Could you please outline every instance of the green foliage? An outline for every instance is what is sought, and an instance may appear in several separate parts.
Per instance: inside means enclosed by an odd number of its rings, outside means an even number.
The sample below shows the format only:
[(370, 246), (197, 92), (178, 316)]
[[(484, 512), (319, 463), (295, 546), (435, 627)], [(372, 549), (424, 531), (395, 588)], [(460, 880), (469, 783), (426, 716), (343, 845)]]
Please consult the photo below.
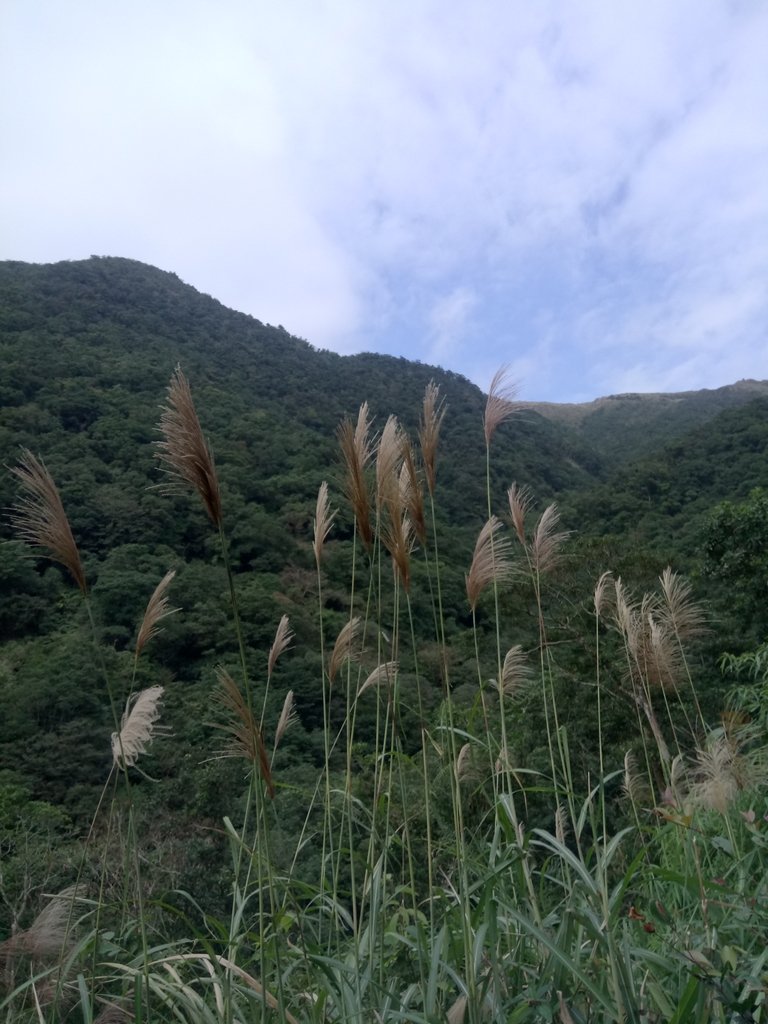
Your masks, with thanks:
[[(715, 501), (741, 499), (744, 477), (759, 485), (765, 410), (760, 404), (722, 415), (717, 443), (696, 432), (588, 496), (601, 463), (579, 439), (537, 419), (514, 418), (498, 430), (486, 476), (481, 394), (464, 380), (403, 361), (367, 355), (344, 360), (220, 307), (165, 273), (111, 258), (44, 268), (6, 265), (0, 274), (0, 339), (9, 361), (0, 439), (10, 464), (17, 441), (42, 451), (57, 480), (85, 562), (90, 592), (83, 598), (62, 573), (5, 542), (1, 573), (16, 597), (0, 605), (8, 627), (0, 656), (0, 755), (15, 771), (0, 778), (1, 1011), (8, 1021), (134, 1019), (157, 1021), (497, 1021), (763, 1021), (768, 932), (765, 856), (765, 735), (710, 731), (723, 688), (712, 659), (742, 624), (705, 642), (685, 635), (685, 614), (656, 588), (667, 554), (681, 551), (695, 570), (702, 562), (694, 540)], [(318, 484), (327, 477), (336, 506), (345, 486), (332, 434), (367, 396), (381, 426), (393, 403), (413, 438), (423, 386), (434, 375), (445, 386), (450, 408), (441, 439), (434, 518), (424, 543), (406, 551), (407, 576), (392, 549), (392, 524), (402, 497), (399, 448), (386, 501), (379, 492), (374, 543), (367, 551), (345, 506), (317, 562), (312, 530)], [(223, 529), (217, 533), (189, 493), (165, 493), (150, 450), (163, 381), (182, 357), (221, 478)], [(528, 508), (524, 522), (497, 535), (515, 544), (509, 573), (492, 573), (470, 607), (465, 578), (488, 509), (506, 515), (505, 491), (514, 478), (534, 485), (543, 503), (559, 493), (572, 526), (581, 517), (589, 535), (564, 542), (553, 509)], [(748, 589), (759, 543), (763, 495), (742, 506), (715, 510), (713, 525), (733, 514), (731, 547), (709, 549), (712, 579)], [(145, 721), (138, 766), (111, 755), (111, 733), (128, 740), (133, 695), (163, 686), (161, 718)], [(179, 608), (140, 651), (137, 629), (153, 589), (170, 567), (177, 570), (168, 599)], [(731, 690), (737, 711), (761, 725), (762, 653), (731, 664), (757, 673), (749, 686)], [(280, 657), (268, 655), (283, 613), (294, 634)], [(358, 637), (336, 664), (331, 653), (342, 631), (357, 619)], [(40, 948), (41, 920), (65, 922), (66, 935)], [(519, 646), (527, 671), (510, 676), (506, 652)], [(607, 581), (596, 606), (593, 583), (609, 567), (624, 581)], [(285, 731), (289, 690), (298, 715)], [(47, 380), (32, 371), (41, 358), (51, 369)]]

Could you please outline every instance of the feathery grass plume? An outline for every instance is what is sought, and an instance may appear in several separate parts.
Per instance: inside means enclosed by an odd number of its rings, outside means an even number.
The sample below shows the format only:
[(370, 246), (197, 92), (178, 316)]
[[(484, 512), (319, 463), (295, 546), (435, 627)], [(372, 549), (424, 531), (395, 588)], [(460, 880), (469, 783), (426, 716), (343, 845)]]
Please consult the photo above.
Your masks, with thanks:
[(532, 502), (532, 496), (527, 486), (519, 487), (515, 481), (508, 491), (508, 500), (512, 522), (521, 545), (526, 548), (525, 518)]
[(552, 503), (543, 512), (535, 528), (531, 544), (531, 558), (535, 570), (540, 573), (546, 572), (556, 565), (561, 547), (569, 535), (569, 531), (558, 531), (559, 515), (556, 504)]
[(377, 450), (376, 463), (376, 500), (377, 508), (380, 512), (385, 506), (399, 507), (399, 472), (402, 456), (402, 433), (397, 418), (390, 414), (381, 434)]
[(512, 697), (517, 694), (531, 673), (521, 645), (515, 645), (508, 650), (505, 656), (502, 668), (501, 685), (506, 696)]
[(238, 686), (229, 674), (222, 666), (217, 666), (216, 673), (219, 686), (214, 699), (231, 718), (227, 723), (217, 723), (216, 727), (229, 734), (231, 738), (230, 747), (222, 752), (222, 756), (242, 757), (257, 766), (272, 798), (275, 792), (270, 766), (260, 729)]
[(283, 615), (281, 618), (275, 633), (275, 636), (268, 655), (268, 676), (271, 676), (278, 659), (281, 655), (289, 646), (294, 638), (294, 634), (289, 625), (289, 619), (287, 615)]
[(156, 724), (160, 715), (159, 703), (165, 690), (161, 685), (154, 685), (130, 697), (122, 716), (120, 732), (112, 732), (111, 742), (114, 766), (121, 769), (135, 765), (139, 756), (145, 752), (156, 731)]
[(167, 617), (178, 612), (180, 608), (170, 608), (166, 593), (176, 574), (175, 570), (169, 570), (155, 589), (147, 605), (137, 636), (135, 655), (139, 656), (148, 642), (160, 632), (159, 623)]
[(755, 729), (748, 728), (732, 731), (721, 728), (712, 731), (706, 738), (705, 747), (696, 751), (696, 763), (695, 778), (688, 791), (688, 796), (694, 805), (713, 809), (724, 815), (735, 802), (741, 792), (750, 789), (764, 789), (768, 781), (768, 768), (765, 748), (754, 750), (750, 755), (744, 750), (755, 737)]
[(618, 630), (628, 642), (635, 629), (636, 614), (633, 605), (630, 601), (621, 577), (614, 580), (614, 621)]
[(336, 512), (330, 510), (327, 481), (323, 481), (320, 486), (317, 499), (315, 516), (313, 526), (313, 548), (317, 564), (319, 567), (324, 546), (331, 529)]
[(398, 670), (398, 662), (393, 660), (380, 664), (372, 671), (361, 685), (356, 696), (361, 696), (366, 690), (380, 685), (383, 683), (389, 683), (393, 682)]
[(337, 636), (329, 661), (328, 674), (330, 682), (334, 681), (343, 663), (347, 660), (356, 660), (362, 652), (353, 650), (358, 640), (360, 629), (360, 619), (356, 615), (344, 625)]
[[(191, 485), (198, 493), (209, 516), (215, 526), (220, 527), (222, 522), (222, 512), (219, 482), (210, 446), (203, 434), (187, 379), (178, 365), (171, 378), (167, 393), (167, 405), (162, 409), (160, 427), (164, 439), (157, 443), (157, 456), (166, 472), (172, 476)], [(175, 487), (171, 485), (167, 490), (174, 491)]]
[(437, 454), (440, 430), (445, 412), (445, 402), (440, 398), (439, 387), (431, 380), (425, 390), (419, 436), (427, 484), (430, 495), (434, 496), (436, 484), (436, 476)]
[(354, 427), (349, 419), (343, 421), (338, 430), (338, 437), (347, 471), (345, 485), (346, 494), (352, 508), (360, 536), (368, 551), (373, 547), (374, 534), (371, 522), (370, 497), (366, 476), (366, 469), (372, 458), (373, 450), (369, 436), (370, 426), (367, 403), (363, 403), (360, 408), (357, 423)]
[(35, 960), (55, 960), (61, 955), (71, 936), (72, 905), (80, 891), (80, 886), (73, 885), (52, 896), (47, 904), (27, 929), (18, 932), (0, 944), (0, 960), (8, 960), (23, 955), (28, 956)]
[(455, 773), (457, 782), (461, 782), (468, 779), (471, 771), (471, 745), (468, 741), (461, 748), (457, 757), (455, 767)]
[(10, 470), (21, 483), (22, 498), (11, 510), (10, 521), (18, 536), (27, 543), (47, 549), (51, 558), (67, 569), (83, 594), (87, 593), (87, 585), (78, 549), (55, 482), (43, 462), (27, 449), (23, 447), (19, 464)]
[(700, 607), (692, 600), (692, 586), (668, 566), (661, 575), (660, 580), (664, 602), (664, 611), (671, 627), (680, 640), (691, 639), (706, 632), (704, 613)]
[(276, 751), (283, 737), (287, 731), (298, 719), (298, 715), (295, 708), (294, 694), (293, 690), (289, 690), (286, 695), (276, 729), (275, 733), (273, 753)]
[(509, 557), (510, 544), (507, 538), (496, 536), (503, 525), (496, 516), (492, 516), (484, 525), (478, 536), (470, 569), (465, 577), (467, 597), (471, 608), (474, 612), (480, 596), (485, 588), (493, 582), (502, 583), (510, 579), (512, 574), (512, 567)]
[(486, 444), (490, 445), (491, 440), (497, 428), (514, 414), (516, 410), (515, 400), (518, 388), (517, 384), (509, 380), (509, 366), (502, 366), (493, 377), (489, 389), (484, 416), (484, 428)]
[(400, 486), (401, 500), (412, 525), (415, 536), (422, 545), (426, 545), (427, 535), (424, 502), (422, 488), (416, 466), (413, 449), (407, 436), (403, 433), (402, 456), (402, 466), (400, 476)]
[(663, 687), (673, 687), (680, 677), (683, 666), (680, 648), (669, 625), (656, 617), (653, 612), (649, 612), (645, 619), (645, 630), (639, 635), (645, 647), (642, 654), (648, 680), (651, 684)]
[(607, 599), (607, 591), (608, 585), (612, 578), (612, 574), (610, 569), (602, 573), (595, 587), (594, 596), (594, 607), (596, 616), (600, 618)]
[(639, 807), (650, 799), (645, 778), (638, 771), (636, 755), (631, 751), (627, 751), (624, 758), (623, 787), (624, 793), (635, 807)]

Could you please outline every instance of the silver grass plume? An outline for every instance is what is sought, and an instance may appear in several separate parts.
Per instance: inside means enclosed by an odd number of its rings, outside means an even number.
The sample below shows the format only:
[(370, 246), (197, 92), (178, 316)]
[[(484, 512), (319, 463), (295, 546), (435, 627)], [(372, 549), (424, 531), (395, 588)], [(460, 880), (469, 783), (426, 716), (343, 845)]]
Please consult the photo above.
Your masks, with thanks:
[(160, 714), (159, 704), (164, 691), (163, 686), (155, 685), (139, 692), (129, 699), (122, 717), (120, 731), (112, 733), (111, 741), (114, 766), (120, 769), (135, 765), (140, 755), (144, 753), (153, 737)]
[(512, 697), (516, 695), (530, 675), (531, 671), (521, 645), (516, 645), (507, 650), (502, 667), (501, 684), (505, 696)]
[(318, 493), (313, 529), (313, 548), (316, 562), (319, 568), (325, 543), (332, 527), (336, 512), (330, 510), (327, 481), (322, 481)]
[(444, 402), (440, 399), (439, 388), (434, 381), (430, 381), (425, 391), (419, 437), (427, 485), (430, 495), (434, 496), (436, 481), (436, 474), (437, 454), (440, 430), (445, 412)]
[(483, 591), (493, 582), (503, 583), (509, 580), (512, 574), (512, 567), (509, 557), (510, 544), (506, 538), (497, 536), (503, 524), (496, 516), (492, 516), (483, 526), (477, 538), (471, 567), (465, 578), (467, 596), (470, 607), (474, 610)]
[(170, 570), (163, 578), (155, 589), (148, 603), (137, 635), (135, 654), (139, 656), (148, 642), (160, 632), (159, 623), (170, 615), (177, 613), (180, 609), (169, 607), (167, 591), (176, 574), (174, 570)]
[(288, 615), (282, 615), (276, 631), (275, 636), (268, 655), (268, 677), (271, 677), (273, 670), (278, 659), (290, 645), (294, 637), (294, 633), (290, 628)]
[(593, 600), (596, 617), (600, 618), (607, 599), (606, 595), (607, 593), (608, 585), (612, 578), (612, 574), (609, 570), (602, 573), (595, 587)]
[(295, 708), (294, 693), (290, 689), (286, 695), (276, 729), (274, 743), (274, 751), (276, 751), (283, 737), (289, 728), (299, 719)]
[(337, 636), (329, 661), (328, 672), (329, 681), (333, 682), (344, 662), (348, 660), (356, 660), (362, 652), (355, 649), (359, 637), (360, 627), (360, 619), (356, 615), (344, 625)]
[(503, 366), (497, 371), (492, 380), (489, 389), (484, 416), (484, 429), (486, 444), (490, 445), (491, 440), (498, 427), (515, 413), (516, 409), (515, 400), (518, 388), (509, 378), (509, 367)]
[[(196, 411), (189, 383), (178, 365), (168, 386), (167, 404), (162, 410), (160, 424), (163, 440), (157, 443), (157, 456), (166, 472), (178, 480), (190, 484), (197, 492), (212, 522), (219, 528), (222, 523), (222, 511), (220, 489), (211, 448), (203, 433)], [(172, 485), (166, 489), (174, 491), (176, 487)]]
[(53, 960), (58, 958), (67, 945), (71, 929), (72, 907), (80, 891), (80, 886), (73, 885), (52, 896), (47, 904), (27, 929), (18, 932), (0, 944), (0, 959), (9, 960), (22, 954), (37, 960)]
[(668, 566), (661, 575), (660, 580), (664, 604), (664, 616), (679, 640), (687, 640), (706, 633), (705, 619), (702, 609), (692, 600), (692, 586)]
[(535, 528), (531, 545), (531, 562), (536, 572), (543, 573), (553, 568), (557, 563), (561, 547), (569, 535), (568, 531), (558, 531), (559, 515), (556, 504), (552, 503), (542, 513)]
[(369, 552), (373, 546), (374, 534), (371, 522), (370, 495), (366, 476), (367, 468), (372, 458), (373, 448), (369, 435), (370, 429), (367, 402), (360, 406), (357, 422), (355, 426), (348, 420), (344, 420), (338, 429), (338, 437), (347, 471), (345, 484), (346, 494), (352, 508), (359, 534)]
[(229, 734), (231, 739), (229, 748), (223, 752), (223, 756), (241, 756), (258, 768), (267, 788), (270, 797), (274, 797), (275, 789), (269, 760), (259, 726), (239, 687), (223, 667), (218, 666), (216, 671), (219, 687), (215, 695), (215, 700), (229, 716), (229, 721), (215, 726)]
[(468, 741), (461, 748), (457, 757), (455, 767), (455, 774), (457, 782), (465, 781), (469, 778), (471, 769), (471, 745)]
[(22, 496), (17, 504), (11, 509), (10, 521), (18, 536), (27, 543), (47, 549), (50, 557), (68, 570), (83, 594), (87, 593), (87, 584), (78, 549), (55, 482), (43, 462), (27, 449), (22, 449), (19, 464), (11, 470), (20, 482)]
[(377, 687), (384, 683), (390, 684), (393, 682), (398, 670), (398, 661), (388, 661), (376, 666), (359, 688), (357, 696), (361, 696), (365, 691), (373, 687)]
[(526, 516), (532, 502), (532, 495), (526, 486), (521, 487), (514, 481), (508, 492), (508, 500), (512, 522), (520, 544), (527, 550), (525, 523)]

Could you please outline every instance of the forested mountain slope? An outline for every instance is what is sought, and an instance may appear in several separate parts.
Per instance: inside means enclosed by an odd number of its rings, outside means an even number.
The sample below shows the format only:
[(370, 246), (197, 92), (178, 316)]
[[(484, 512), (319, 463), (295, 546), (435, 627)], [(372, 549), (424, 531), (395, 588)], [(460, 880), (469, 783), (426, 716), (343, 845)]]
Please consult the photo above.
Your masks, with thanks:
[(568, 427), (586, 443), (592, 444), (607, 464), (616, 465), (651, 454), (662, 446), (709, 422), (721, 412), (741, 406), (761, 397), (768, 397), (768, 381), (744, 380), (715, 389), (663, 394), (623, 394), (608, 396), (582, 404), (523, 403), (523, 408), (536, 412), (552, 422)]
[[(179, 362), (190, 380), (205, 432), (211, 439), (222, 484), (231, 563), (242, 592), (246, 641), (256, 665), (267, 649), (279, 614), (289, 613), (298, 642), (291, 683), (302, 701), (302, 722), (309, 738), (321, 715), (314, 644), (317, 626), (309, 597), (315, 587), (310, 531), (317, 489), (326, 478), (339, 513), (331, 541), (325, 601), (332, 626), (344, 623), (352, 518), (345, 504), (336, 432), (340, 421), (369, 401), (376, 429), (394, 412), (415, 439), (424, 387), (433, 378), (447, 404), (438, 462), (437, 517), (448, 552), (443, 578), (446, 623), (455, 636), (455, 657), (471, 676), (473, 653), (463, 634), (471, 622), (463, 585), (477, 533), (487, 514), (482, 418), (485, 398), (469, 381), (439, 369), (371, 354), (343, 358), (231, 310), (160, 270), (116, 257), (50, 265), (0, 264), (1, 461), (12, 467), (22, 445), (41, 455), (57, 481), (85, 563), (94, 615), (114, 666), (129, 656), (135, 627), (151, 588), (171, 566), (178, 570), (173, 599), (185, 611), (169, 623), (154, 652), (154, 672), (190, 687), (174, 712), (183, 717), (208, 694), (214, 665), (232, 655), (232, 640), (224, 578), (206, 520), (186, 497), (164, 495), (154, 450), (159, 413), (171, 372)], [(600, 573), (609, 567), (646, 586), (668, 562), (681, 563), (695, 575), (701, 571), (706, 519), (718, 501), (744, 499), (753, 487), (766, 486), (766, 401), (731, 410), (643, 459), (611, 472), (612, 452), (596, 447), (606, 436), (551, 421), (524, 406), (494, 437), (491, 468), (494, 512), (505, 515), (507, 489), (514, 480), (530, 489), (537, 510), (556, 497), (573, 536), (557, 577), (556, 600), (565, 609), (577, 606)], [(72, 587), (58, 567), (30, 559), (5, 520), (1, 526), (0, 613), (3, 720), (0, 747), (41, 794), (77, 804), (77, 781), (88, 784), (110, 717), (81, 640), (86, 623)], [(537, 643), (529, 599), (520, 586), (502, 598), (511, 642)], [(666, 409), (674, 434), (682, 428), (675, 396), (656, 396), (654, 430), (660, 431)], [(16, 500), (16, 481), (7, 471), (0, 480), (0, 503), (7, 508)], [(68, 782), (50, 768), (53, 748), (72, 764)], [(429, 632), (426, 607), (413, 595), (416, 630)], [(704, 397), (683, 402), (703, 416)], [(42, 731), (45, 743), (30, 743)]]

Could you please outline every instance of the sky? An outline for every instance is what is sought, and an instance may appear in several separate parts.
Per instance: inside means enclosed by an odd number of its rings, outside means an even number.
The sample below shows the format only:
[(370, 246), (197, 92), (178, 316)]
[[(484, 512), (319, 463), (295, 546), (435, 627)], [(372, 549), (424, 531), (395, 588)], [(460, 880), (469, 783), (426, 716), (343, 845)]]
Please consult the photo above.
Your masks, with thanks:
[(486, 389), (496, 369), (507, 364), (524, 401), (586, 401), (607, 394), (712, 388), (744, 378), (768, 379), (768, 1), (754, 0), (265, 0), (3, 0), (0, 16), (0, 259), (46, 262), (100, 255), (128, 257), (158, 266), (229, 306), (339, 353), (373, 351), (416, 359), (460, 373)]

